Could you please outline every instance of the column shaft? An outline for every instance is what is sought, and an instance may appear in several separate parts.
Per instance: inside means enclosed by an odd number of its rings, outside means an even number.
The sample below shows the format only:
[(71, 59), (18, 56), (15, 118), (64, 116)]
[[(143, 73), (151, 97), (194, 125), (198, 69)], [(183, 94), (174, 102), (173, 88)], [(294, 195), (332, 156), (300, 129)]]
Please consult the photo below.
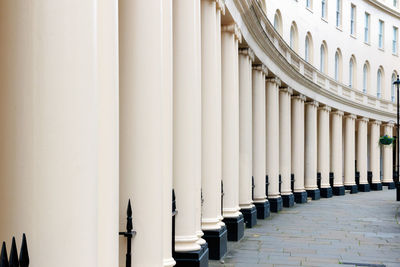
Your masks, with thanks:
[(320, 195), (319, 190), (317, 186), (317, 114), (318, 102), (314, 101), (309, 101), (311, 102), (306, 102), (305, 109), (305, 171), (305, 188), (309, 196), (311, 196), (313, 200), (319, 199)]
[[(382, 183), (386, 185), (389, 185), (393, 183), (393, 145), (384, 145), (382, 146), (383, 168), (382, 172), (383, 176)], [(394, 127), (393, 123), (387, 123), (385, 124), (384, 125), (384, 135), (386, 135), (390, 137), (393, 137), (393, 127)], [(392, 187), (394, 187), (393, 184)]]
[(317, 144), (318, 148), (317, 157), (318, 171), (320, 174), (320, 185), (321, 197), (328, 198), (332, 196), (332, 189), (330, 183), (329, 172), (330, 168), (329, 163), (330, 165), (330, 149), (329, 145), (330, 137), (330, 126), (329, 119), (331, 108), (327, 106), (323, 106), (318, 109), (318, 140)]
[(355, 181), (355, 123), (356, 115), (346, 115), (345, 118), (344, 146), (344, 184), (346, 188), (351, 190), (351, 193), (357, 193), (357, 187)]
[[(370, 124), (370, 138), (369, 142), (370, 148), (370, 156), (369, 163), (370, 170), (372, 173), (372, 184), (377, 184), (381, 184), (380, 175), (380, 146), (379, 142), (380, 132), (380, 128), (381, 122), (379, 121), (372, 121)], [(375, 189), (374, 185), (372, 185), (371, 189)], [(381, 187), (382, 186), (378, 185), (378, 189), (381, 188)]]
[[(176, 202), (178, 213), (176, 217), (175, 248), (177, 252), (193, 251), (200, 250), (199, 239), (201, 235), (200, 225), (201, 193), (200, 195), (201, 173), (201, 62), (200, 56), (201, 50), (200, 32), (200, 0), (189, 1), (185, 0), (177, 0), (173, 2), (173, 26), (173, 137), (173, 173)], [(189, 65), (187, 61), (189, 57), (191, 61)]]
[[(334, 189), (334, 194), (344, 195), (343, 178), (343, 165), (342, 160), (343, 156), (342, 151), (343, 147), (342, 138), (342, 122), (343, 112), (339, 111), (335, 111), (331, 113), (331, 125), (330, 132), (331, 130), (330, 139), (330, 169), (334, 176), (334, 181), (333, 183)], [(341, 188), (336, 191), (337, 188)]]
[(368, 184), (367, 175), (367, 165), (368, 155), (367, 151), (368, 145), (368, 119), (366, 118), (362, 118), (358, 120), (357, 119), (358, 124), (357, 139), (357, 172), (358, 170), (360, 176), (359, 180), (359, 184)]

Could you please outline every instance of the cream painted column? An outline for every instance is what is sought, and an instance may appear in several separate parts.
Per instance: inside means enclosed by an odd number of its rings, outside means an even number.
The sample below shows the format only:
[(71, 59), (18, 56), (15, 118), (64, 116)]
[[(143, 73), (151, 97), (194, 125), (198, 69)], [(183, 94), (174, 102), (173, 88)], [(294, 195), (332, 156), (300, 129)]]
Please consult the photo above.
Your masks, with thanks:
[(358, 192), (357, 186), (355, 182), (355, 124), (356, 116), (352, 114), (344, 116), (345, 120), (344, 145), (344, 181), (345, 189), (350, 191), (351, 195)]
[(307, 192), (308, 196), (312, 198), (312, 200), (316, 200), (320, 199), (320, 192), (317, 185), (317, 122), (317, 109), (319, 105), (318, 101), (310, 101), (305, 103), (305, 171), (305, 188)]
[(369, 163), (370, 170), (372, 173), (372, 179), (371, 190), (382, 190), (382, 184), (380, 178), (380, 146), (379, 142), (380, 134), (380, 130), (381, 122), (376, 120), (370, 122), (370, 138), (369, 142), (370, 146), (370, 158)]
[[(201, 124), (201, 34), (200, 0), (174, 0), (173, 5), (173, 175), (177, 210), (175, 234), (175, 253), (174, 257), (178, 265), (186, 266), (191, 261), (185, 252), (191, 251), (195, 261), (199, 261), (208, 251), (199, 248), (203, 243), (201, 228)], [(187, 63), (190, 58), (190, 64)]]
[(293, 93), (293, 89), (286, 87), (281, 87), (279, 93), (279, 134), (280, 132), (279, 141), (279, 168), (282, 181), (281, 187), (281, 191), (280, 191), (284, 207), (290, 207), (294, 205), (294, 196), (291, 189), (291, 134), (291, 105), (291, 97)]
[(292, 96), (291, 107), (291, 165), (292, 173), (294, 176), (294, 195), (296, 203), (307, 203), (307, 193), (304, 186), (304, 103), (306, 99), (304, 95), (296, 95)]
[(270, 208), (268, 200), (266, 198), (266, 131), (266, 119), (265, 96), (265, 77), (267, 74), (267, 68), (263, 65), (255, 65), (252, 72), (253, 102), (253, 118), (252, 122), (253, 136), (253, 161), (254, 191), (253, 203), (254, 203), (257, 209), (257, 219), (264, 219), (270, 215)]
[(321, 197), (328, 198), (332, 197), (332, 189), (330, 185), (329, 175), (330, 165), (329, 167), (330, 161), (330, 149), (329, 144), (330, 126), (329, 119), (331, 108), (327, 105), (318, 108), (318, 137), (317, 144), (318, 148), (317, 157), (318, 171), (320, 174), (320, 191)]
[(256, 224), (257, 216), (257, 212), (252, 200), (252, 63), (254, 60), (254, 52), (249, 48), (243, 48), (239, 50), (239, 205), (245, 221), (247, 228), (251, 228)]
[(343, 165), (342, 161), (343, 157), (342, 151), (343, 147), (342, 138), (342, 118), (344, 113), (338, 110), (331, 112), (330, 145), (330, 165), (331, 173), (333, 173), (334, 179), (333, 186), (332, 190), (334, 195), (345, 195), (345, 189), (343, 183)]
[[(239, 207), (239, 94), (238, 59), (238, 42), (241, 38), (240, 32), (236, 24), (222, 26), (222, 93), (222, 176), (224, 184), (223, 214), (225, 223), (227, 224), (228, 232), (228, 240), (232, 240), (239, 239), (243, 236), (243, 232), (235, 231), (238, 227), (242, 230), (243, 224), (243, 217)], [(239, 235), (232, 234), (234, 232)]]
[[(126, 208), (128, 199), (131, 199), (133, 213), (134, 227), (137, 233), (133, 241), (133, 266), (173, 266), (175, 262), (172, 258), (171, 251), (171, 226), (172, 156), (172, 14), (172, 1), (157, 1), (137, 2), (124, 0), (119, 2), (120, 103), (120, 231), (124, 230), (126, 226)], [(120, 266), (125, 266), (126, 238), (120, 238)], [(156, 11), (159, 15), (144, 27), (142, 22), (153, 16)], [(162, 240), (156, 243), (148, 236), (159, 236)], [(148, 191), (142, 188), (151, 188), (154, 197), (149, 198)]]
[(358, 190), (362, 192), (370, 192), (370, 186), (368, 182), (367, 176), (367, 172), (368, 166), (367, 168), (368, 154), (368, 118), (363, 117), (357, 120), (358, 124), (357, 137), (357, 147), (356, 145), (357, 153), (357, 170), (359, 173), (359, 181)]
[[(393, 179), (393, 144), (389, 145), (382, 145), (382, 152), (383, 168), (382, 172), (383, 176), (382, 183), (384, 186), (388, 186), (389, 189), (394, 189), (395, 185)], [(393, 136), (393, 130), (394, 124), (391, 122), (383, 124), (384, 131), (384, 135), (386, 135), (392, 138)]]
[[(34, 3), (23, 1), (1, 1), (0, 6), (0, 71), (1, 88), (0, 93), (0, 188), (1, 198), (0, 239), (6, 241), (10, 250), (12, 236), (16, 236), (18, 248), (24, 232), (27, 236), (31, 266), (51, 267), (55, 266), (66, 267), (103, 266), (99, 259), (113, 266), (118, 266), (118, 74), (116, 6), (90, 1), (62, 0), (58, 1), (40, 0)], [(99, 253), (109, 248), (113, 249), (101, 257)], [(103, 232), (99, 233), (98, 225), (104, 226)], [(100, 131), (109, 127), (108, 134)], [(107, 240), (107, 245), (98, 242)], [(103, 191), (105, 187), (109, 188), (108, 192)], [(108, 25), (102, 24), (101, 19)]]
[(270, 204), (270, 208), (272, 212), (279, 212), (282, 208), (283, 204), (279, 189), (279, 138), (280, 140), (279, 131), (279, 89), (281, 82), (279, 78), (266, 78), (266, 174), (268, 177), (269, 186), (268, 187), (268, 197)]
[(202, 126), (201, 130), (202, 134), (202, 160), (201, 164), (202, 168), (202, 193), (204, 201), (202, 207), (202, 229), (204, 232), (204, 239), (209, 243), (210, 259), (218, 260), (224, 255), (226, 251), (220, 251), (220, 247), (226, 247), (226, 239), (227, 231), (225, 226), (221, 219), (221, 124), (221, 89), (219, 81), (218, 62), (218, 51), (221, 47), (217, 45), (217, 35), (221, 34), (216, 30), (217, 16), (216, 1), (203, 0), (201, 1), (202, 61)]

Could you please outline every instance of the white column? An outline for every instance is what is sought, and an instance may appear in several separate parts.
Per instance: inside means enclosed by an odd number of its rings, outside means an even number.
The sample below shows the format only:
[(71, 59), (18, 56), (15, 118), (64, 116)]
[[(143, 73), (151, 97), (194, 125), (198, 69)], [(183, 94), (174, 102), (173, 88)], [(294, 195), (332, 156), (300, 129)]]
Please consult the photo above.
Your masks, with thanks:
[(381, 184), (380, 175), (380, 146), (379, 142), (380, 134), (380, 128), (381, 122), (379, 121), (371, 121), (370, 124), (370, 138), (369, 142), (370, 146), (370, 155), (369, 166), (373, 176), (372, 179), (372, 184), (371, 189), (376, 189), (374, 190), (381, 188), (381, 186), (375, 184)]
[(345, 120), (344, 145), (344, 184), (347, 189), (352, 186), (351, 193), (356, 193), (357, 189), (355, 181), (355, 122), (356, 116), (352, 114), (344, 116)]
[(302, 95), (292, 96), (291, 107), (291, 119), (292, 117), (291, 126), (291, 164), (292, 174), (294, 174), (294, 180), (295, 178), (294, 187), (295, 201), (298, 203), (303, 203), (307, 201), (307, 195), (305, 191), (304, 182), (304, 103), (306, 98)]
[[(393, 145), (382, 145), (382, 150), (383, 168), (382, 172), (383, 176), (382, 182), (384, 185), (388, 185), (393, 183)], [(390, 122), (389, 123), (385, 123), (383, 126), (384, 130), (384, 135), (386, 135), (392, 138), (393, 138), (393, 130), (394, 124)]]
[[(281, 188), (281, 193), (283, 200), (284, 206), (291, 206), (289, 199), (289, 195), (292, 195), (291, 184), (291, 119), (291, 97), (293, 93), (292, 88), (284, 87), (280, 88), (279, 95), (279, 135), (280, 133), (279, 142), (279, 168), (282, 181)], [(288, 201), (284, 200), (288, 197)]]
[(368, 145), (368, 118), (363, 117), (357, 120), (358, 124), (357, 137), (357, 171), (359, 172), (360, 176), (359, 180), (359, 184), (362, 185), (368, 184), (367, 173), (367, 168), (368, 155), (367, 151)]
[(281, 82), (279, 78), (266, 78), (266, 174), (269, 180), (268, 193), (268, 197), (271, 207), (271, 211), (277, 212), (282, 209), (282, 201), (279, 190), (279, 138), (280, 140), (279, 131), (279, 89)]
[(219, 85), (219, 77), (217, 57), (218, 57), (217, 34), (216, 28), (217, 18), (216, 1), (201, 0), (202, 44), (202, 130), (202, 190), (204, 202), (202, 208), (202, 230), (215, 230), (221, 228), (221, 138), (221, 88)]
[[(99, 266), (100, 258), (114, 266), (118, 266), (118, 203), (118, 166), (115, 158), (105, 163), (105, 158), (118, 157), (118, 129), (116, 123), (118, 104), (116, 96), (118, 88), (116, 33), (115, 6), (108, 6), (109, 10), (105, 12), (104, 5), (92, 1), (62, 0), (58, 1), (40, 0), (34, 3), (22, 1), (1, 1), (0, 6), (0, 71), (1, 88), (0, 93), (0, 184), (1, 202), (0, 239), (6, 241), (9, 250), (12, 236), (16, 236), (18, 248), (23, 233), (27, 234), (31, 266), (48, 267), (52, 266), (67, 267)], [(103, 257), (99, 257), (98, 252), (110, 246), (113, 250)], [(99, 132), (110, 125), (110, 137)], [(98, 22), (99, 17), (110, 23), (106, 27)], [(104, 185), (110, 186), (109, 195), (104, 195)], [(104, 225), (104, 232), (99, 236), (98, 225)], [(102, 38), (108, 39), (110, 43), (99, 45)], [(108, 240), (109, 244), (99, 245), (98, 240)], [(99, 175), (99, 171), (109, 172), (109, 176)], [(108, 217), (97, 212), (103, 208)], [(111, 154), (104, 156), (105, 150)]]
[(254, 60), (254, 53), (249, 47), (244, 49), (240, 49), (239, 56), (239, 140), (239, 197), (240, 208), (246, 210), (251, 209), (255, 206), (252, 203), (252, 63)]
[(238, 67), (238, 41), (242, 37), (236, 24), (222, 26), (222, 58), (222, 146), (222, 178), (224, 183), (223, 216), (226, 218), (233, 218), (241, 216), (239, 205), (239, 94)]
[(330, 186), (329, 175), (330, 165), (329, 167), (330, 161), (330, 149), (329, 144), (330, 126), (329, 119), (331, 108), (327, 105), (318, 108), (318, 138), (317, 143), (318, 149), (317, 153), (318, 157), (317, 164), (318, 171), (321, 176), (321, 183), (320, 187), (322, 197), (330, 197), (332, 193)]
[[(266, 198), (266, 182), (265, 178), (266, 174), (266, 138), (266, 125), (265, 92), (265, 77), (267, 74), (267, 68), (263, 65), (257, 65), (253, 67), (252, 76), (253, 96), (253, 118), (252, 122), (253, 136), (253, 172), (255, 188), (254, 189), (254, 202), (257, 207), (257, 214), (258, 218), (263, 219), (267, 215), (264, 208), (268, 202)], [(261, 212), (259, 207), (263, 207), (263, 212)]]
[[(119, 9), (120, 97), (120, 225), (120, 232), (126, 228), (126, 214), (127, 200), (131, 199), (133, 213), (134, 229), (138, 232), (133, 241), (133, 266), (149, 265), (156, 266), (171, 266), (175, 263), (171, 256), (171, 208), (172, 174), (172, 48), (172, 18), (171, 1), (149, 1), (145, 2), (124, 0), (119, 3)], [(126, 249), (126, 238), (120, 238), (120, 266), (124, 266)], [(158, 16), (144, 27), (142, 22), (153, 16), (156, 11)], [(149, 236), (162, 236), (162, 242), (155, 242)], [(148, 190), (142, 188), (151, 188), (153, 197), (149, 197)]]
[[(342, 145), (343, 147), (342, 138), (342, 118), (344, 114), (342, 111), (332, 111), (331, 114), (331, 125), (330, 132), (331, 130), (330, 139), (330, 169), (334, 176), (334, 185), (333, 183), (334, 188), (333, 190), (336, 195), (339, 193), (344, 195), (343, 182), (343, 174), (342, 151)], [(342, 189), (336, 189), (340, 187)]]
[(317, 186), (317, 123), (317, 110), (319, 103), (315, 101), (310, 101), (305, 103), (305, 171), (305, 187), (309, 195), (314, 200), (319, 199), (319, 190)]
[[(203, 242), (201, 238), (202, 233), (200, 228), (201, 200), (200, 188), (201, 182), (201, 56), (200, 0), (174, 0), (173, 5), (173, 117), (173, 173), (176, 202), (178, 213), (176, 217), (175, 248), (177, 252), (193, 251), (198, 250)], [(190, 58), (190, 64), (187, 63)]]

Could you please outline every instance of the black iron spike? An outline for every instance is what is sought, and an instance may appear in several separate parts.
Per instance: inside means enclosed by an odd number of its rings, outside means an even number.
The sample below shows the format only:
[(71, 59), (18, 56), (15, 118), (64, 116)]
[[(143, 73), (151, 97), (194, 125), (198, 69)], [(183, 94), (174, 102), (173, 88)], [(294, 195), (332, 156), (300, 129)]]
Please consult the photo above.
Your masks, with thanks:
[(20, 262), (20, 267), (28, 267), (29, 265), (29, 256), (27, 242), (25, 232), (23, 235), (21, 247), (19, 262)]
[(7, 243), (3, 242), (1, 251), (0, 260), (0, 267), (9, 267), (8, 257), (7, 253), (6, 244)]
[(131, 250), (132, 252), (131, 240), (136, 233), (137, 232), (133, 231), (132, 213), (132, 209), (130, 200), (130, 198), (128, 202), (127, 213), (127, 217), (126, 232), (120, 232), (119, 235), (122, 235), (127, 238), (127, 244), (126, 263), (126, 267), (131, 267), (131, 256), (132, 258)]
[(15, 238), (14, 236), (12, 239), (12, 244), (10, 253), (9, 266), (12, 267), (19, 267), (19, 263), (18, 256), (17, 248)]
[(127, 232), (131, 232), (133, 228), (132, 215), (132, 211), (130, 199), (129, 199), (128, 203), (127, 212), (127, 224), (126, 229), (127, 227)]

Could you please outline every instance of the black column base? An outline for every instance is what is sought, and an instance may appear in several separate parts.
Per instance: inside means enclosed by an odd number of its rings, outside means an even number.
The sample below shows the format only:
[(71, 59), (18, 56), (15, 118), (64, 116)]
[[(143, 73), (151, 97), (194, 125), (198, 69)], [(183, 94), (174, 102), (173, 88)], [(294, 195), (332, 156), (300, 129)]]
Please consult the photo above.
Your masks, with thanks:
[(336, 186), (336, 187), (334, 186), (332, 190), (333, 190), (333, 195), (338, 196), (346, 195), (345, 194), (345, 187), (343, 186)]
[(294, 206), (294, 195), (292, 194), (288, 195), (281, 195), (283, 203), (283, 207), (290, 207)]
[(331, 198), (333, 194), (332, 192), (332, 188), (330, 187), (326, 188), (320, 188), (320, 196), (324, 198)]
[(357, 185), (347, 185), (349, 186), (345, 186), (345, 190), (350, 190), (350, 194), (354, 194), (358, 193), (358, 189)]
[(195, 251), (181, 252), (175, 252), (173, 256), (173, 257), (176, 262), (176, 263), (175, 267), (208, 267), (209, 251), (207, 244), (203, 244), (205, 245), (202, 245), (200, 250)]
[(370, 187), (372, 191), (381, 191), (382, 189), (382, 183), (371, 183)]
[(270, 198), (268, 199), (270, 203), (270, 208), (271, 212), (278, 212), (282, 210), (283, 206), (283, 202), (281, 197), (277, 197), (279, 198)]
[(370, 192), (370, 184), (359, 184), (358, 186), (358, 190), (361, 192)]
[(319, 189), (315, 189), (313, 190), (306, 190), (307, 192), (308, 197), (311, 197), (313, 201), (314, 200), (319, 200), (320, 198), (320, 191)]
[(209, 249), (209, 259), (215, 260), (219, 260), (226, 254), (227, 250), (227, 234), (228, 234), (226, 226), (222, 226), (220, 229), (212, 230), (203, 230), (204, 234), (202, 238), (207, 241)]
[(268, 201), (264, 201), (266, 202), (258, 203), (252, 203), (255, 205), (257, 212), (257, 219), (264, 219), (270, 216), (270, 205)]
[(223, 220), (227, 227), (228, 233), (228, 241), (239, 241), (244, 235), (244, 218), (242, 214), (240, 216), (231, 218), (224, 218)]
[(251, 207), (253, 208), (245, 209), (241, 209), (241, 211), (244, 217), (244, 222), (247, 228), (252, 228), (255, 224), (256, 226), (257, 220), (257, 210), (255, 206)]
[(393, 182), (383, 182), (382, 185), (384, 186), (388, 186), (388, 188), (389, 190), (397, 188), (395, 187), (395, 183)]
[(294, 199), (296, 203), (300, 204), (307, 203), (307, 192), (305, 191), (301, 192), (294, 192)]

